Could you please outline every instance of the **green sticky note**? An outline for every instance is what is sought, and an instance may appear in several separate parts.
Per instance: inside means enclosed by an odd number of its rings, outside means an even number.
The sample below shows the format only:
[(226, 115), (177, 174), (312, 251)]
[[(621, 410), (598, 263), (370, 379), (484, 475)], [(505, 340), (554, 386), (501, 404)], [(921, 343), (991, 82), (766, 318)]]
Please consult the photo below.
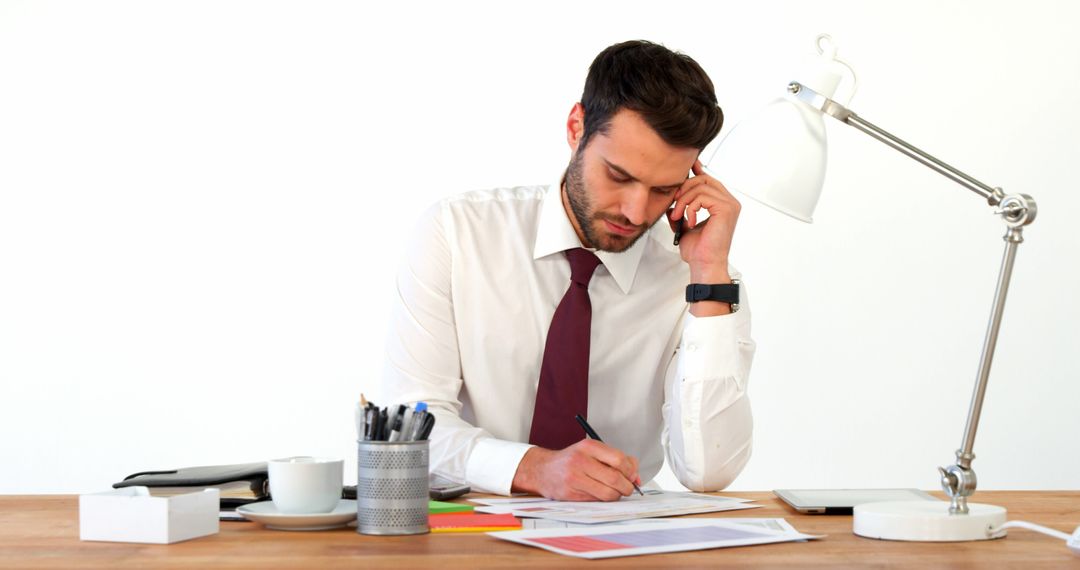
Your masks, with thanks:
[(429, 503), (429, 514), (439, 514), (465, 512), (472, 512), (475, 508), (471, 505), (454, 503), (431, 500)]

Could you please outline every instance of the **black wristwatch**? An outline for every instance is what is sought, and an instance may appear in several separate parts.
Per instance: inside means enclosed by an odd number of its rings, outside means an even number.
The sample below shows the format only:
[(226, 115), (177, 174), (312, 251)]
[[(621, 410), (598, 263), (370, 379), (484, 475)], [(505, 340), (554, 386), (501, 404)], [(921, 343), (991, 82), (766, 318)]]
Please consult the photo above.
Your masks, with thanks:
[(734, 279), (730, 284), (691, 284), (686, 287), (686, 302), (691, 303), (706, 300), (724, 302), (729, 304), (732, 312), (737, 312), (739, 308), (739, 281)]

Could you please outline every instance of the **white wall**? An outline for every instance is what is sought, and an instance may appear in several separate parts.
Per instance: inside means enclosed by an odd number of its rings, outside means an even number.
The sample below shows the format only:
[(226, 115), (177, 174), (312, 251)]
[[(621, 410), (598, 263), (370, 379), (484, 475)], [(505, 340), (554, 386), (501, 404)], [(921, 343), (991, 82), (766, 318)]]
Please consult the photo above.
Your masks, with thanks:
[[(1080, 210), (1075, 171), (1080, 154), (1080, 37), (1074, 33), (1080, 10), (1073, 2), (819, 2), (391, 3), (233, 2), (2, 2), (0, 13), (0, 493), (65, 492), (100, 489), (133, 471), (307, 454), (355, 456), (350, 406), (361, 390), (376, 398), (393, 271), (418, 210), (442, 196), (468, 189), (548, 182), (569, 158), (561, 127), (594, 54), (615, 41), (645, 37), (691, 54), (711, 73), (731, 126), (778, 93), (819, 32), (830, 32), (860, 76), (852, 109), (994, 186), (1035, 195), (1042, 210), (1020, 251), (976, 449), (981, 489), (1076, 488), (1080, 483), (1077, 340), (1080, 240), (1074, 235)], [(755, 457), (733, 488), (936, 486), (935, 465), (949, 463), (960, 439), (1001, 253), (1001, 224), (977, 197), (843, 125), (829, 124), (833, 157), (816, 225), (800, 225), (746, 200), (733, 255), (752, 292), (758, 350), (751, 385), (757, 427)]]

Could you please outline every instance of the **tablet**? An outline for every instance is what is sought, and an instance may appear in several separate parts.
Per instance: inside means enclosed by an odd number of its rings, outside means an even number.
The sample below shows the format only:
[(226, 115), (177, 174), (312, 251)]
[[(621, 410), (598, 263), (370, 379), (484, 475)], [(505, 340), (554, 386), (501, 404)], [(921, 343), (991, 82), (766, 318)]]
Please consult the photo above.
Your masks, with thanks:
[(812, 490), (784, 489), (772, 491), (777, 496), (799, 512), (810, 514), (852, 514), (854, 506), (865, 503), (891, 501), (928, 500), (933, 501), (940, 500), (925, 492), (915, 489), (824, 489)]

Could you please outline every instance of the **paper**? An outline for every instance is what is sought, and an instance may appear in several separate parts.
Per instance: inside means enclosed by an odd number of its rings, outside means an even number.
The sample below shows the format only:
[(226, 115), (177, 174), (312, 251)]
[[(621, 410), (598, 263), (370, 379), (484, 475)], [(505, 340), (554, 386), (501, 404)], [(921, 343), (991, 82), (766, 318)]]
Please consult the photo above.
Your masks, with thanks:
[(637, 519), (662, 517), (755, 508), (761, 505), (747, 505), (751, 500), (698, 494), (654, 490), (646, 492), (644, 496), (633, 495), (614, 502), (580, 502), (543, 500), (524, 503), (516, 502), (495, 504), (476, 508), (476, 512), (499, 514), (510, 514), (525, 518), (541, 518), (574, 523), (597, 524)]
[(542, 529), (488, 533), (500, 539), (540, 548), (563, 555), (592, 559), (707, 549), (815, 539), (822, 537), (791, 531), (772, 530), (722, 519), (680, 519), (657, 525), (653, 522), (603, 526), (588, 528)]
[[(574, 523), (545, 519), (521, 519), (522, 529), (576, 528), (597, 528), (601, 526), (624, 526), (630, 524), (641, 524), (668, 525), (681, 522), (686, 519), (643, 519), (595, 524)], [(707, 518), (696, 518), (692, 520), (705, 520), (710, 521), (719, 520), (736, 524), (784, 532), (797, 532), (795, 528), (783, 518), (734, 518), (728, 517), (723, 519)]]
[(523, 496), (519, 497), (499, 498), (470, 498), (468, 501), (488, 506), (499, 505), (503, 505), (536, 502), (552, 502), (551, 500), (543, 497), (529, 496)]

